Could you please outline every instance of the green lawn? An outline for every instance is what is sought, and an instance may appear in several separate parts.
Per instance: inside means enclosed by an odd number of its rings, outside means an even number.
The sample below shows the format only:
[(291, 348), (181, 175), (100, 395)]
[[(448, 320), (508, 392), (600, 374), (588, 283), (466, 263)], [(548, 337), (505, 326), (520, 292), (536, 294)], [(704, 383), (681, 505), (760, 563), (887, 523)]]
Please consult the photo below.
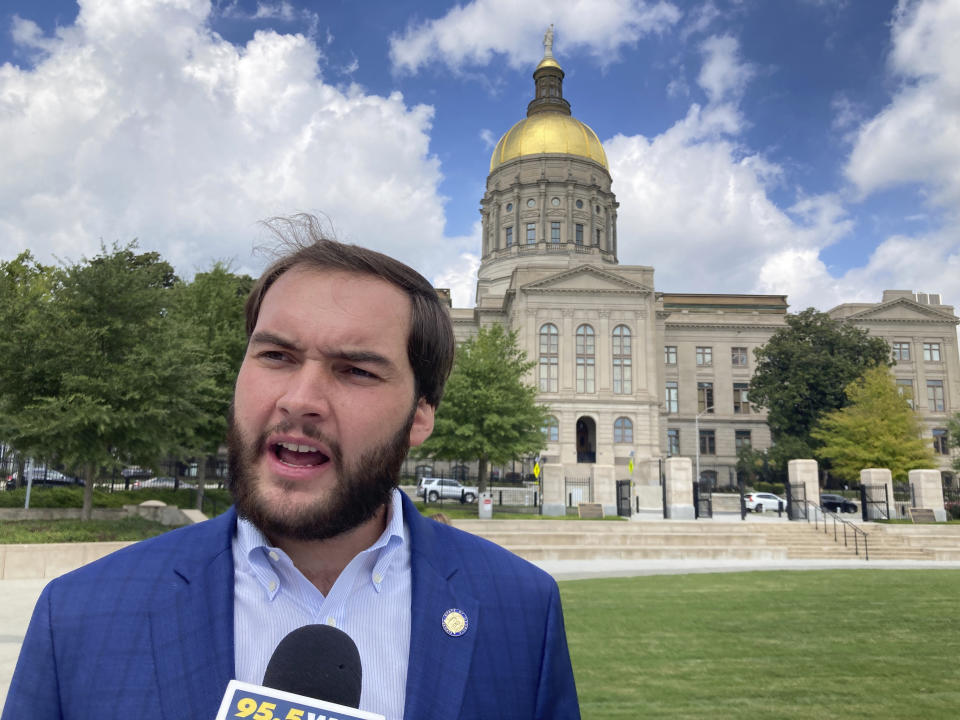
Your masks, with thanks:
[(606, 720), (646, 718), (707, 718), (711, 720), (769, 718), (815, 720), (824, 718), (921, 719), (960, 717), (960, 573), (955, 570), (848, 570), (700, 574), (560, 582), (566, 624), (584, 720)]
[(115, 520), (39, 520), (7, 521), (0, 523), (0, 544), (60, 543), (69, 542), (135, 541), (162, 534), (172, 528), (138, 517), (127, 517)]

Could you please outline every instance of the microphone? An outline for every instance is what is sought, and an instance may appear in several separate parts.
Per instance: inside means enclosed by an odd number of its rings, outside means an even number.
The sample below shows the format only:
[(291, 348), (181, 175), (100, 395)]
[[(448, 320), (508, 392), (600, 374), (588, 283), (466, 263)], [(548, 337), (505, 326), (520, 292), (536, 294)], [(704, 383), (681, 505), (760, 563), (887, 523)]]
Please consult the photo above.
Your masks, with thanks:
[(322, 624), (315, 624), (301, 627), (291, 632), (281, 640), (268, 663), (263, 680), (264, 686), (355, 708), (359, 707), (362, 684), (362, 668), (358, 648), (348, 634), (334, 627)]
[(247, 718), (251, 720), (385, 720), (383, 715), (357, 709), (360, 701), (362, 685), (362, 667), (358, 649), (352, 639), (343, 631), (327, 625), (308, 625), (292, 631), (277, 646), (266, 668), (262, 687), (232, 679), (224, 694), (216, 720)]

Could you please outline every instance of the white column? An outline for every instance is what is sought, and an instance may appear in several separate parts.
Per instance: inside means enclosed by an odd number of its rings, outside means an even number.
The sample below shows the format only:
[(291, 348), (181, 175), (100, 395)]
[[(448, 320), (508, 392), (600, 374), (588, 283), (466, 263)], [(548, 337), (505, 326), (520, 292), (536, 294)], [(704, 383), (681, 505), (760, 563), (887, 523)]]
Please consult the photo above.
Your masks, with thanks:
[(669, 519), (694, 519), (695, 515), (693, 503), (693, 467), (690, 458), (682, 457), (672, 457), (667, 459), (665, 471), (667, 515)]
[(928, 508), (933, 510), (935, 519), (939, 522), (945, 522), (947, 518), (944, 504), (941, 474), (939, 470), (931, 469), (921, 469), (919, 470), (912, 470), (908, 472), (909, 481), (913, 489), (915, 505), (919, 508)]

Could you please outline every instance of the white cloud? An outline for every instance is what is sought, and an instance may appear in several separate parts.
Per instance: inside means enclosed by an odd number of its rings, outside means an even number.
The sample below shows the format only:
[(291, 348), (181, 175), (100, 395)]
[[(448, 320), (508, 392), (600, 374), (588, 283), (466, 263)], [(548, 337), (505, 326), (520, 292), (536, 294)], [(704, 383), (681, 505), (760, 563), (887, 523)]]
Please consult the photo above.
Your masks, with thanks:
[(711, 103), (717, 103), (741, 97), (749, 81), (756, 74), (751, 64), (741, 62), (738, 42), (736, 38), (729, 36), (713, 36), (704, 41), (701, 47), (705, 59), (698, 77), (698, 84), (702, 87)]
[(402, 72), (414, 73), (430, 62), (439, 61), (457, 70), (467, 65), (487, 65), (494, 54), (503, 54), (513, 68), (528, 68), (543, 56), (542, 38), (548, 25), (555, 24), (557, 46), (566, 49), (582, 47), (605, 63), (614, 57), (621, 46), (636, 44), (642, 36), (667, 30), (680, 19), (681, 12), (671, 3), (640, 0), (527, 0), (519, 4), (511, 0), (474, 0), (464, 5), (457, 5), (442, 17), (411, 26), (390, 38), (390, 56), (395, 68)]
[(140, 239), (141, 247), (158, 250), (187, 276), (213, 258), (235, 258), (240, 269), (254, 272), (263, 260), (250, 258), (251, 245), (262, 239), (256, 224), (261, 218), (298, 211), (321, 212), (335, 218), (340, 237), (401, 256), (428, 276), (442, 271), (445, 259), (466, 249), (443, 239), (444, 213), (438, 160), (428, 150), (433, 108), (407, 105), (401, 95), (371, 96), (358, 87), (336, 88), (318, 78), (320, 52), (311, 38), (262, 30), (243, 46), (231, 44), (209, 30), (207, 0), (82, 0), (76, 24), (43, 39), (23, 21), (19, 41), (43, 45), (47, 54), (30, 69), (0, 65), (0, 156), (13, 172), (0, 173), (0, 234), (5, 258), (27, 248), (46, 261), (53, 255), (73, 259), (96, 253), (100, 241)]
[(846, 174), (862, 194), (867, 195), (882, 188), (917, 182), (927, 188), (932, 201), (944, 207), (956, 208), (960, 200), (960, 87), (960, 4), (954, 0), (927, 0), (920, 2), (901, 0), (895, 12), (892, 33), (891, 71), (902, 79), (902, 85), (886, 108), (861, 127), (846, 168)]
[[(461, 252), (456, 261), (443, 270), (429, 278), (436, 288), (450, 288), (453, 307), (458, 308), (474, 307), (475, 300), (477, 272), (480, 265), (480, 256), (471, 252)], [(470, 235), (460, 238), (451, 239), (451, 245), (455, 247), (465, 247), (480, 248), (482, 241), (482, 224), (478, 221), (473, 224)]]

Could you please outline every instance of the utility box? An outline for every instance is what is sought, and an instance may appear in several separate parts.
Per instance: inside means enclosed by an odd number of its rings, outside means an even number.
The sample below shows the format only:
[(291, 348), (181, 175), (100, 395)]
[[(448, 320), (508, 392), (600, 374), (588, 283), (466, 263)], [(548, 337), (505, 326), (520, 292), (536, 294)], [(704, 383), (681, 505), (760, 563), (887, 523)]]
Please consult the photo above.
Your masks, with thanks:
[(479, 519), (492, 519), (493, 505), (491, 492), (482, 492), (479, 496), (479, 501), (478, 505), (479, 509)]

